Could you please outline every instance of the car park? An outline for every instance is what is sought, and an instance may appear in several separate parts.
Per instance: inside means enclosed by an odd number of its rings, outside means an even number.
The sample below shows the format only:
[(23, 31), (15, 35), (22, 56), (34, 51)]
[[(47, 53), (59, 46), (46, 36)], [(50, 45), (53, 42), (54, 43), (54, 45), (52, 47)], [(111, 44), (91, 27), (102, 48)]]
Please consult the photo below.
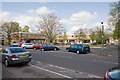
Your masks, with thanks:
[(71, 44), (69, 48), (68, 46), (66, 49), (69, 53), (70, 52), (82, 53), (86, 53), (90, 52), (90, 47), (88, 45), (84, 44)]
[(106, 72), (104, 76), (104, 80), (120, 80), (120, 66), (112, 68), (111, 68), (108, 70)]
[(41, 44), (40, 47), (41, 51), (48, 50), (55, 50), (53, 51), (59, 50), (59, 48), (55, 46), (46, 44)]
[(23, 43), (21, 46), (21, 47), (26, 48), (32, 49), (34, 45), (33, 43)]
[(30, 52), (27, 52), (24, 48), (18, 47), (5, 47), (7, 48), (3, 48), (1, 52), (2, 56), (2, 62), (6, 64), (4, 65), (7, 66), (7, 67), (14, 64), (18, 64), (21, 63), (26, 64), (30, 62), (32, 57)]

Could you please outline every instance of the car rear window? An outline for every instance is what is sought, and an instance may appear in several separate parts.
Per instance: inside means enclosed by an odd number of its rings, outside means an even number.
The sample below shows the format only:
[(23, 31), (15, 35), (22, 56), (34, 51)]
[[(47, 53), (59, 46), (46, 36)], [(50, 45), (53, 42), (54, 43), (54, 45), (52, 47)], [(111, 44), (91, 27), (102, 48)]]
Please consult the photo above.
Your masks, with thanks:
[(116, 70), (114, 70), (108, 73), (108, 74), (111, 78), (116, 80), (120, 80), (120, 69)]
[(25, 49), (21, 48), (10, 48), (11, 53), (16, 53), (27, 52)]
[(28, 44), (24, 44), (27, 45), (34, 45), (31, 43), (26, 43)]

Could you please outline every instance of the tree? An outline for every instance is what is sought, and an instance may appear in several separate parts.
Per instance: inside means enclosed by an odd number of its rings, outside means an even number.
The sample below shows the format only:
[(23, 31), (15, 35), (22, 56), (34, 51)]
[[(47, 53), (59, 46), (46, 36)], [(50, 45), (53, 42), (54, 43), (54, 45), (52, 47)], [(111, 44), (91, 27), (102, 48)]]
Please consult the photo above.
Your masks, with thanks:
[(115, 29), (113, 33), (113, 38), (115, 39), (119, 39), (120, 37), (120, 22), (117, 22), (115, 26)]
[(11, 41), (11, 33), (18, 32), (19, 32), (19, 23), (15, 22), (8, 22), (4, 23), (1, 27), (2, 27), (2, 31), (5, 32), (2, 34), (6, 34), (8, 42), (8, 45), (10, 45)]
[(120, 0), (119, 2), (115, 2), (111, 4), (110, 5), (110, 15), (111, 17), (109, 21), (113, 23), (112, 24), (114, 27), (115, 25), (113, 33), (113, 38), (116, 39), (120, 39)]
[(23, 30), (21, 31), (25, 32), (29, 32), (29, 26), (24, 26)]
[[(95, 39), (97, 44), (101, 44), (102, 42), (102, 31), (100, 27), (96, 27), (91, 34), (92, 39)], [(106, 43), (107, 37), (107, 33), (104, 32), (104, 40), (103, 38), (104, 43)]]
[(83, 29), (79, 29), (75, 31), (74, 34), (76, 37), (79, 43), (82, 42), (83, 43), (84, 38), (86, 34), (85, 33)]
[(96, 38), (95, 31), (92, 29), (90, 31), (90, 37), (92, 41), (92, 44), (95, 39), (96, 41)]
[(39, 29), (42, 33), (43, 31), (45, 35), (48, 40), (49, 43), (53, 43), (55, 40), (57, 35), (59, 35), (62, 31), (63, 30), (62, 23), (61, 23), (59, 18), (53, 14), (49, 14), (47, 15), (42, 15), (41, 14), (40, 19), (37, 26), (38, 27), (38, 31)]

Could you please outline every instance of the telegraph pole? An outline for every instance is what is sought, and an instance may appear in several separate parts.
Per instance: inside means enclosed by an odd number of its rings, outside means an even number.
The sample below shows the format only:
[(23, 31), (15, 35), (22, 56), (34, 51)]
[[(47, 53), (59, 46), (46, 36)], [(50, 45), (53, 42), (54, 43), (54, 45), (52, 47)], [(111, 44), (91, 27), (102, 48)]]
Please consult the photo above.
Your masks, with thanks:
[(103, 22), (101, 22), (102, 26), (102, 52), (104, 49), (104, 44), (103, 46), (104, 40), (104, 27)]

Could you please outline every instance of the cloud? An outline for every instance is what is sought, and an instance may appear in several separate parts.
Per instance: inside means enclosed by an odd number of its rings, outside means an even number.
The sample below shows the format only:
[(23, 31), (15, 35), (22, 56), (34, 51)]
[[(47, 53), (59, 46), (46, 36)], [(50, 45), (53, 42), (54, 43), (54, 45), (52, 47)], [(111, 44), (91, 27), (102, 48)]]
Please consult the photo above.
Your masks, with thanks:
[(93, 14), (87, 11), (80, 11), (82, 12), (75, 13), (70, 17), (70, 21), (72, 25), (83, 25), (91, 21), (92, 19), (93, 21), (96, 17), (96, 14), (98, 13), (93, 13)]
[(37, 9), (31, 9), (26, 12), (31, 13), (35, 13), (41, 15), (45, 15), (55, 13), (55, 10), (51, 9), (47, 7), (43, 6), (44, 7), (40, 7)]
[(87, 11), (81, 11), (77, 13), (73, 13), (71, 17), (69, 18), (71, 19), (66, 19), (62, 21), (68, 26), (65, 28), (69, 30), (67, 30), (68, 32), (69, 33), (75, 33), (73, 32), (81, 28), (84, 29), (84, 28), (88, 28), (89, 25), (90, 27), (90, 23), (97, 18), (97, 12), (91, 13)]
[(54, 13), (54, 10), (52, 10), (46, 7), (41, 7), (37, 9), (36, 12), (37, 13), (40, 15), (44, 15)]
[(37, 17), (30, 16), (21, 15), (17, 17), (14, 17), (14, 21), (18, 22), (20, 27), (22, 27), (22, 29), (25, 25), (29, 26), (30, 30), (30, 32), (34, 32), (38, 30), (35, 28), (35, 26), (38, 22), (40, 19), (41, 18)]
[(25, 16), (21, 15), (17, 17), (14, 17), (14, 21), (19, 22), (20, 23), (20, 27), (24, 27), (26, 25), (30, 26), (32, 24), (33, 18), (34, 17), (29, 16)]
[(9, 12), (3, 11), (5, 12), (0, 12), (0, 20), (3, 22), (7, 22), (12, 20), (10, 12)]

